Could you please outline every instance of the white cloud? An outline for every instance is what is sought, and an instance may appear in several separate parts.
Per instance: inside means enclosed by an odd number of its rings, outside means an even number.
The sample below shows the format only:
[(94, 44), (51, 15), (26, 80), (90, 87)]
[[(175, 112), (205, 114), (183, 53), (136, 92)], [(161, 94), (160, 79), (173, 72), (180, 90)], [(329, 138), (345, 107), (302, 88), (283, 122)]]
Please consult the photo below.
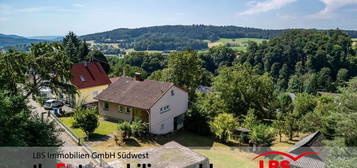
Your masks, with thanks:
[(357, 5), (357, 0), (320, 0), (321, 2), (325, 4), (325, 8), (317, 13), (306, 16), (309, 18), (316, 19), (331, 19), (329, 18), (334, 17), (339, 13), (335, 12), (337, 11), (341, 8), (350, 5)]
[(295, 2), (297, 0), (265, 0), (267, 1), (260, 2), (252, 1), (248, 2), (248, 5), (252, 7), (251, 8), (242, 12), (239, 13), (239, 15), (249, 15), (261, 13), (277, 9), (279, 9), (287, 5), (288, 4)]
[(333, 12), (342, 7), (349, 5), (357, 4), (357, 0), (319, 0), (325, 4), (325, 8), (321, 11), (318, 13), (323, 14), (328, 14)]

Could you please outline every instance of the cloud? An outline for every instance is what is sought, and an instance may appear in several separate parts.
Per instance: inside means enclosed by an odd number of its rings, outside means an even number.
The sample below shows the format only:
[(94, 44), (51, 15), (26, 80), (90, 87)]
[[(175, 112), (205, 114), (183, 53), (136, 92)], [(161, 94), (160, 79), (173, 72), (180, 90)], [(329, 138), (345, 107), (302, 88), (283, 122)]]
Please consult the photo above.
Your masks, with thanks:
[(251, 8), (242, 12), (239, 13), (239, 15), (250, 15), (257, 14), (273, 10), (282, 8), (283, 7), (287, 5), (296, 1), (297, 0), (265, 0), (267, 1), (260, 2), (252, 1), (248, 2), (248, 5), (252, 7)]
[(319, 0), (325, 4), (325, 8), (321, 11), (318, 13), (323, 14), (328, 14), (333, 12), (339, 9), (340, 8), (344, 7), (344, 6), (357, 4), (357, 0)]
[(75, 7), (78, 7), (81, 8), (85, 6), (82, 4), (77, 3), (75, 4), (71, 4)]
[(349, 5), (357, 5), (357, 0), (320, 0), (321, 2), (325, 4), (325, 8), (317, 13), (312, 14), (307, 16), (308, 18), (319, 19), (330, 19), (330, 18), (335, 16), (337, 14), (336, 10), (337, 12), (339, 9)]

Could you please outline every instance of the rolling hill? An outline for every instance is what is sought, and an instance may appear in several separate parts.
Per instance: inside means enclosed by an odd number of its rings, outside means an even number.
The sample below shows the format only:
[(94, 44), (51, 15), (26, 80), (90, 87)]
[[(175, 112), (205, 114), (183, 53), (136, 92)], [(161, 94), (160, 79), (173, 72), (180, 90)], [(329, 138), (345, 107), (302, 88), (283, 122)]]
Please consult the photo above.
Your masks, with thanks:
[(27, 38), (20, 36), (14, 35), (10, 35), (0, 34), (0, 46), (5, 47), (3, 46), (8, 46), (22, 44), (27, 44), (39, 42), (44, 40), (32, 39)]
[[(208, 48), (208, 43), (218, 41), (223, 38), (228, 39), (246, 38), (269, 39), (279, 36), (280, 34), (289, 29), (273, 30), (252, 28), (232, 26), (221, 26), (199, 25), (168, 25), (164, 26), (158, 26), (138, 28), (131, 29), (125, 28), (114, 29), (114, 30), (80, 36), (84, 40), (92, 40), (99, 43), (118, 43), (121, 48), (132, 48), (136, 50), (180, 50), (189, 47), (195, 49), (204, 49)], [(344, 31), (352, 37), (357, 37), (357, 31)]]

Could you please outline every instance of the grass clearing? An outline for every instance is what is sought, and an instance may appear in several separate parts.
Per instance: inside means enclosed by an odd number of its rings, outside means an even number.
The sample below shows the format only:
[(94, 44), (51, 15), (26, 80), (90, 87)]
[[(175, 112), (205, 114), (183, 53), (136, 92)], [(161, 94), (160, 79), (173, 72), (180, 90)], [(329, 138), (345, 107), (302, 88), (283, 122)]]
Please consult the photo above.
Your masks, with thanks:
[[(95, 140), (99, 139), (106, 138), (111, 134), (116, 131), (117, 131), (117, 123), (101, 120), (99, 120), (99, 125), (98, 127), (93, 134), (91, 138), (91, 140)], [(73, 123), (75, 122), (73, 118), (74, 117), (62, 117), (60, 118), (59, 118), (72, 132), (80, 138), (84, 138), (85, 137), (85, 133), (79, 128), (72, 128)]]
[(210, 163), (212, 163), (214, 167), (221, 168), (246, 168), (257, 167), (258, 163), (259, 162), (251, 160), (256, 156), (256, 155), (257, 154), (245, 152), (237, 150), (233, 150), (221, 148), (217, 148), (219, 149), (206, 149), (208, 150), (203, 149), (199, 149), (193, 150), (205, 156), (209, 159)]
[(208, 43), (208, 47), (210, 48), (215, 46), (222, 45), (230, 47), (233, 49), (237, 51), (245, 51), (247, 49), (249, 41), (253, 41), (259, 44), (268, 39), (252, 38), (237, 38), (233, 39), (227, 38), (220, 38), (218, 41), (210, 43)]

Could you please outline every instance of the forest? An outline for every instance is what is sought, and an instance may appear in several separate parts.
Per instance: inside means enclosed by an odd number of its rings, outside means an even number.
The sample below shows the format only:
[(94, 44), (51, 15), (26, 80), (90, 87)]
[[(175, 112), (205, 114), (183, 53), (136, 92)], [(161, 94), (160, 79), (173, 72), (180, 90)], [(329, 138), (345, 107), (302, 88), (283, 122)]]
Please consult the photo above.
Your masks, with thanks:
[[(149, 50), (182, 50), (186, 48), (191, 48), (196, 50), (207, 49), (207, 40), (211, 41), (211, 42), (219, 40), (221, 38), (255, 38), (270, 39), (278, 36), (287, 30), (273, 30), (231, 26), (218, 26), (196, 25), (192, 25), (188, 26), (184, 25), (173, 25), (171, 26), (156, 26), (132, 29), (122, 28), (116, 29), (109, 31), (81, 36), (80, 38), (84, 40), (94, 40), (101, 43), (109, 42), (112, 43), (119, 43), (120, 47), (125, 48), (133, 48), (138, 51)], [(357, 37), (356, 31), (345, 31), (350, 37)]]
[[(265, 146), (271, 146), (276, 137), (282, 141), (283, 135), (291, 140), (295, 139), (300, 134), (307, 134), (317, 131), (321, 131), (327, 139), (326, 144), (339, 146), (344, 145), (351, 146), (356, 145), (357, 132), (350, 130), (356, 125), (357, 109), (356, 103), (357, 97), (356, 91), (357, 77), (357, 58), (356, 49), (352, 47), (351, 37), (339, 30), (322, 31), (312, 30), (290, 30), (277, 37), (259, 44), (251, 41), (246, 52), (238, 52), (224, 46), (216, 46), (211, 48), (206, 52), (198, 52), (191, 49), (174, 52), (168, 55), (163, 55), (159, 53), (137, 52), (130, 53), (121, 60), (114, 57), (107, 58), (111, 68), (110, 76), (134, 76), (136, 72), (141, 72), (146, 79), (173, 82), (189, 91), (190, 99), (189, 104), (190, 108), (186, 117), (186, 129), (199, 134), (208, 135), (213, 135), (219, 140), (228, 144), (234, 129), (238, 126), (253, 130), (249, 136), (250, 141)], [(197, 89), (203, 86), (210, 88), (208, 92), (203, 92)]]

